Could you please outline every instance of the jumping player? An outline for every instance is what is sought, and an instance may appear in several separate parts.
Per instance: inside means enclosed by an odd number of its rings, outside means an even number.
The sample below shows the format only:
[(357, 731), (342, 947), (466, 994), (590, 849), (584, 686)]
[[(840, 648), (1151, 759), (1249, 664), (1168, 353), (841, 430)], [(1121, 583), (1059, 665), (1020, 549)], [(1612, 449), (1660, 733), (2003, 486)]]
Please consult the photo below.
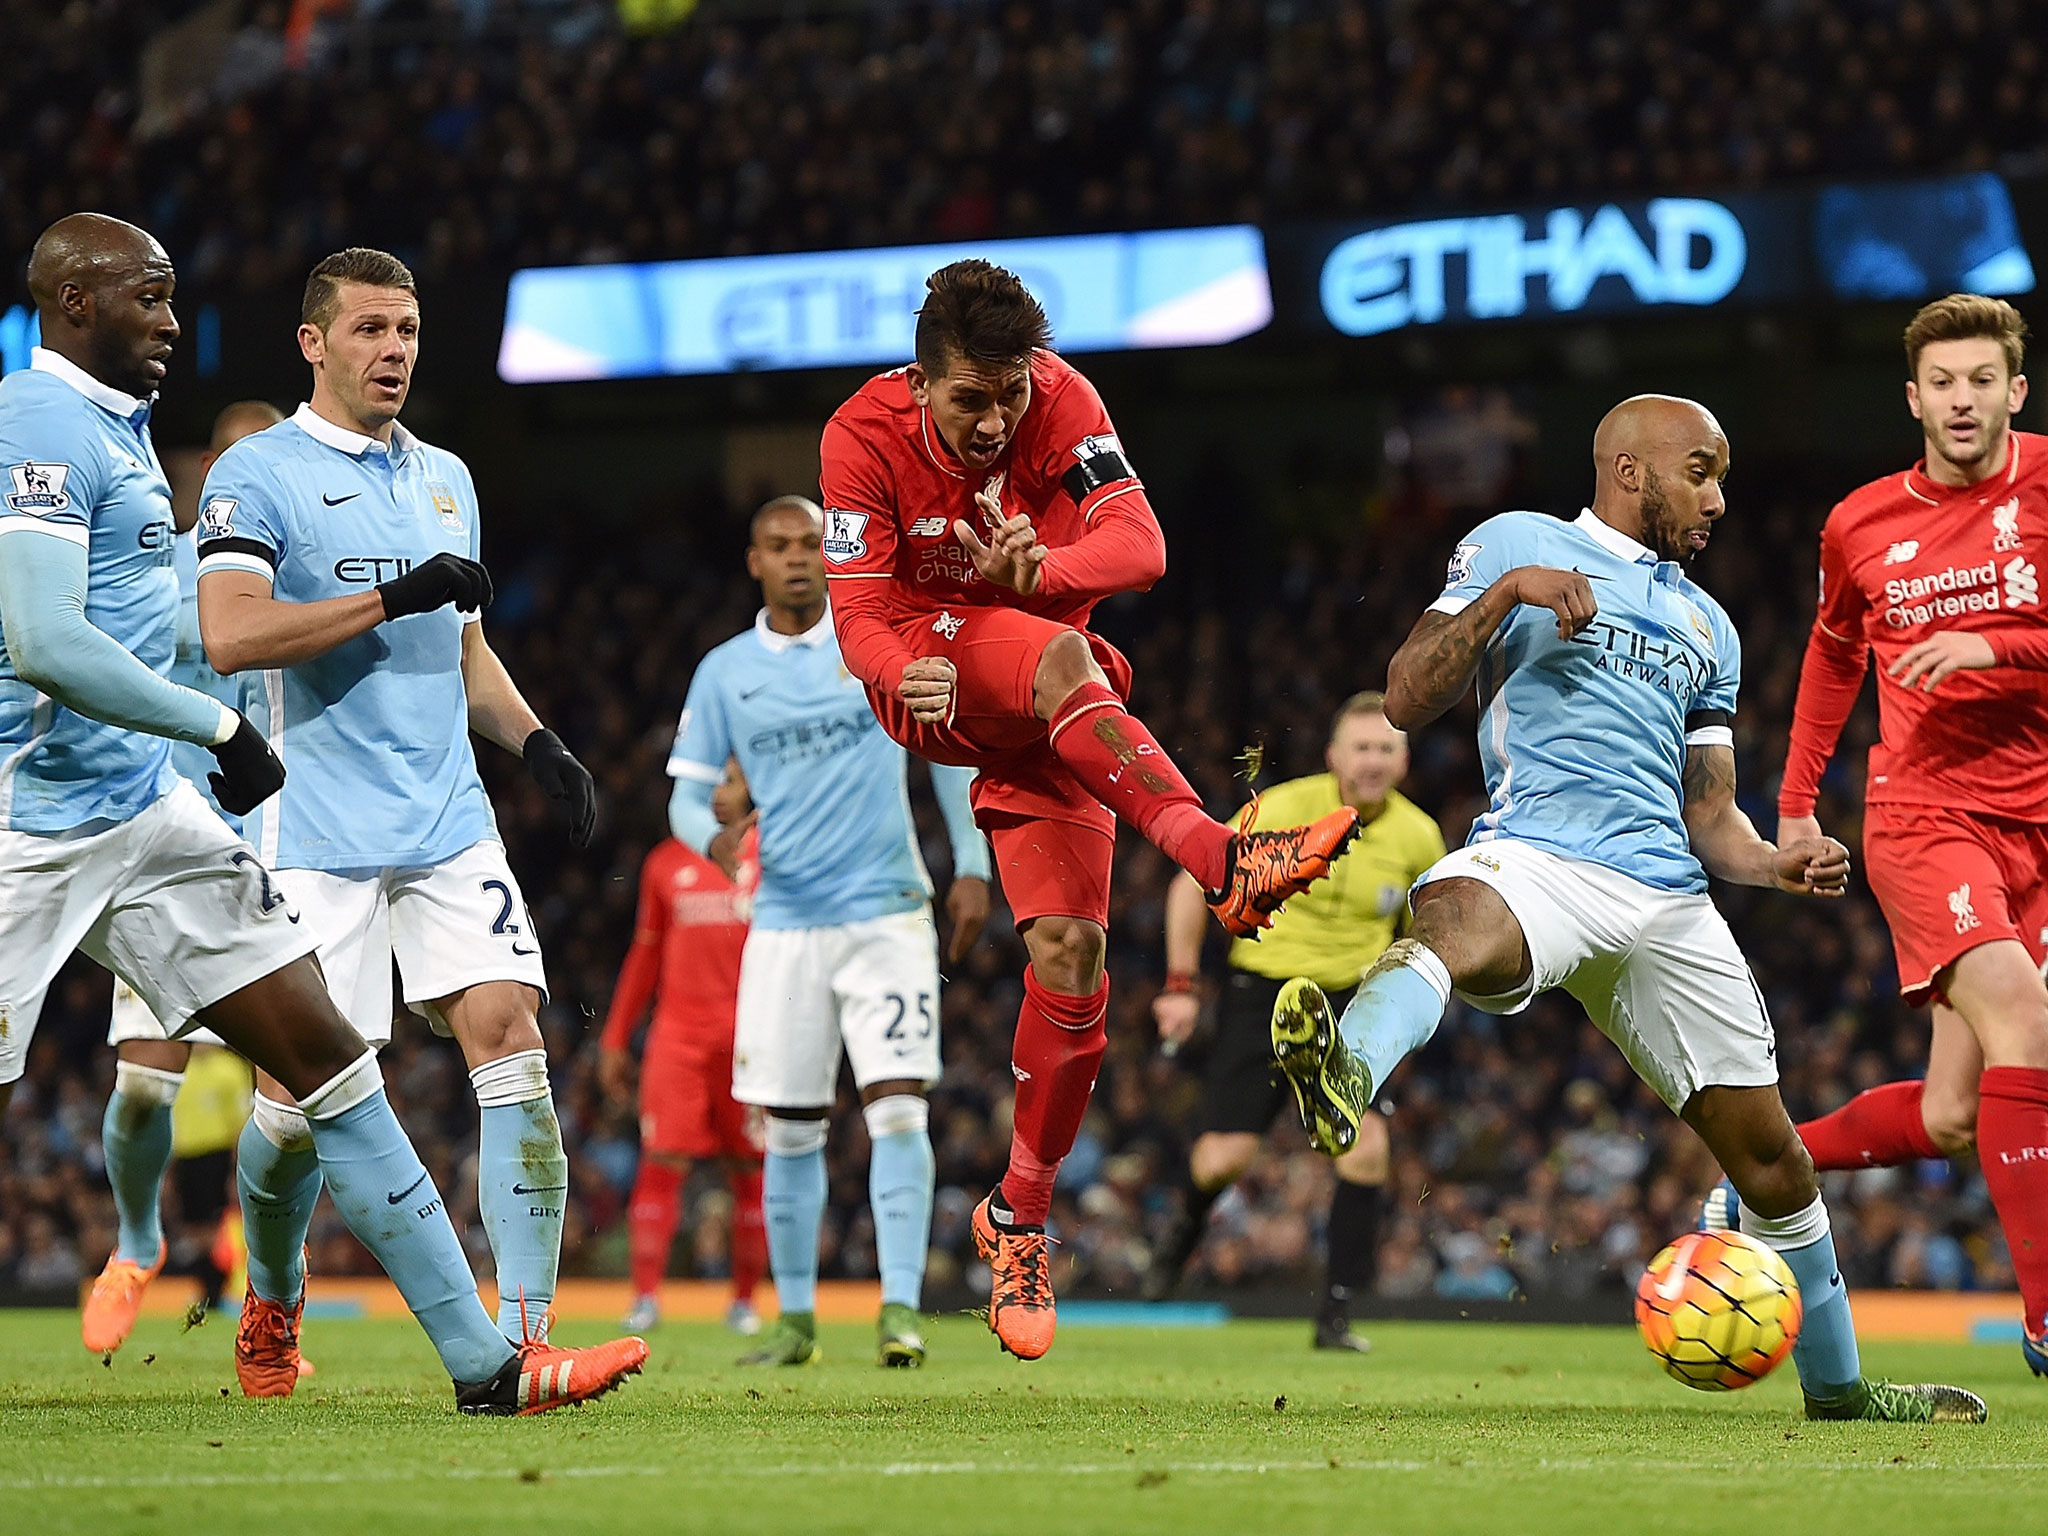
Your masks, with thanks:
[[(1446, 852), (1437, 822), (1397, 791), (1410, 763), (1407, 737), (1386, 719), (1383, 695), (1364, 691), (1346, 700), (1334, 718), (1325, 754), (1328, 771), (1272, 786), (1232, 823), (1241, 827), (1253, 813), (1261, 826), (1305, 825), (1345, 804), (1360, 814), (1359, 839), (1333, 864), (1329, 880), (1290, 902), (1261, 941), (1237, 940), (1231, 945), (1206, 1072), (1199, 1133), (1191, 1149), (1180, 1214), (1153, 1254), (1143, 1289), (1148, 1301), (1169, 1297), (1204, 1235), (1209, 1213), (1220, 1196), (1245, 1172), (1290, 1095), (1271, 1058), (1270, 1018), (1281, 984), (1304, 973), (1328, 991), (1339, 1010), (1366, 971), (1401, 931), (1409, 887)], [(1350, 1299), (1372, 1286), (1390, 1152), (1386, 1120), (1376, 1112), (1363, 1118), (1356, 1143), (1334, 1162), (1335, 1182), (1328, 1214), (1326, 1279), (1311, 1338), (1315, 1348), (1366, 1352), (1371, 1345), (1350, 1326)], [(1163, 1040), (1176, 1046), (1192, 1034), (1199, 1010), (1197, 983), (1205, 922), (1200, 890), (1184, 873), (1169, 888), (1166, 903), (1167, 981), (1152, 1007)]]
[[(470, 745), (472, 732), (521, 757), (540, 786), (570, 809), (572, 842), (587, 846), (596, 814), (592, 779), (552, 731), (544, 729), (484, 637), (479, 611), (490, 600), (473, 482), (461, 460), (414, 437), (398, 423), (417, 360), (420, 316), (411, 273), (390, 254), (356, 247), (321, 260), (307, 278), (297, 342), (313, 373), (311, 397), (289, 420), (229, 448), (207, 477), (200, 517), (200, 622), (209, 659), (224, 674), (244, 673), (245, 703), (293, 774), (282, 793), (249, 819), (247, 832), (316, 939), (322, 973), (359, 1033), (379, 1047), (391, 1039), (393, 958), (407, 1005), (460, 1044), (479, 1108), (478, 1201), (496, 1263), (499, 1327), (511, 1337), (542, 1337), (555, 1284), (569, 1175), (537, 1015), (547, 985), (538, 941), (496, 827)], [(302, 1117), (275, 1083), (262, 1080), (237, 1161), (249, 1252), (249, 1290), (237, 1345), (237, 1372), (248, 1395), (288, 1395), (297, 1379), (297, 1322), (305, 1294), (302, 1248), (321, 1181)]]
[(1272, 1040), (1314, 1141), (1333, 1155), (1349, 1145), (1379, 1083), (1436, 1029), (1452, 991), (1487, 1013), (1514, 1014), (1546, 988), (1566, 988), (1666, 1103), (1701, 1136), (1742, 1194), (1742, 1230), (1778, 1251), (1797, 1278), (1805, 1311), (1794, 1354), (1809, 1419), (1981, 1422), (1983, 1401), (1952, 1386), (1898, 1386), (1865, 1381), (1819, 1184), (1778, 1095), (1774, 1034), (1753, 976), (1708, 894), (1708, 877), (1814, 896), (1840, 897), (1848, 882), (1848, 850), (1818, 835), (1778, 847), (1760, 838), (1736, 802), (1732, 727), (1740, 676), (1740, 640), (1721, 606), (1683, 573), (1723, 515), (1729, 445), (1712, 415), (1692, 401), (1645, 395), (1618, 404), (1595, 432), (1596, 498), (1574, 523), (1517, 511), (1484, 522), (1456, 548), (1446, 587), (1390, 664), (1388, 718), (1408, 728), (1437, 717), (1477, 679), (1484, 718), (1479, 741), (1491, 801), (1466, 844), (1417, 882), (1411, 936), (1393, 944), (1366, 977), (1340, 1023), (1313, 981), (1290, 980), (1273, 1010)]
[(975, 817), (992, 840), (1006, 895), (1029, 956), (1012, 1060), (1018, 1087), (1008, 1172), (972, 1217), (976, 1247), (993, 1272), (989, 1325), (1012, 1354), (1037, 1359), (1051, 1346), (1056, 1321), (1045, 1229), (1056, 1172), (1080, 1127), (1106, 1043), (1105, 929), (1116, 817), (1129, 821), (1195, 878), (1226, 928), (1240, 938), (1266, 926), (1284, 899), (1320, 879), (1356, 832), (1356, 812), (1344, 807), (1303, 828), (1237, 834), (1213, 818), (1144, 725), (1126, 711), (1129, 663), (1085, 626), (1101, 598), (1150, 587), (1165, 572), (1164, 536), (1093, 386), (1053, 352), (1046, 314), (1014, 274), (980, 260), (964, 260), (934, 272), (916, 326), (914, 363), (871, 380), (834, 414), (823, 435), (824, 547), (842, 649), (888, 734), (927, 761), (976, 766)]
[(27, 368), (0, 381), (0, 823), (0, 986), (9, 1025), (0, 1038), (0, 1112), (19, 1077), (49, 983), (72, 950), (82, 949), (128, 983), (174, 1039), (204, 1026), (269, 1075), (299, 1102), (337, 1210), (398, 1286), (455, 1381), (458, 1407), (469, 1413), (532, 1413), (606, 1392), (644, 1364), (646, 1346), (633, 1338), (582, 1351), (505, 1338), (479, 1302), (467, 1261), (432, 1181), (393, 1116), (373, 1053), (337, 1011), (311, 958), (315, 942), (259, 859), (172, 769), (167, 738), (209, 747), (220, 766), (208, 777), (223, 810), (244, 815), (280, 788), (285, 770), (260, 733), (233, 707), (166, 680), (178, 628), (169, 490), (149, 439), (148, 416), (179, 329), (171, 309), (176, 276), (161, 246), (141, 229), (100, 215), (74, 214), (43, 232), (27, 269), (44, 341)]
[[(881, 1287), (877, 1359), (885, 1367), (917, 1368), (926, 1356), (919, 1318), (936, 1174), (926, 1093), (941, 1075), (938, 953), (930, 884), (910, 817), (904, 751), (881, 732), (840, 655), (827, 594), (819, 508), (800, 496), (768, 501), (752, 518), (747, 570), (761, 585), (764, 605), (751, 629), (711, 650), (692, 678), (668, 768), (675, 781), (669, 816), (677, 838), (733, 874), (749, 824), (718, 825), (712, 793), (735, 757), (758, 811), (759, 881), (739, 978), (732, 1097), (765, 1111), (764, 1207), (778, 1321), (741, 1364), (797, 1367), (817, 1360), (815, 1301), (820, 1226), (828, 1192), (825, 1150), (842, 1053), (851, 1069), (871, 1143), (869, 1190)], [(988, 855), (968, 808), (970, 772), (940, 767), (931, 778), (952, 845), (954, 877), (947, 894), (953, 961), (967, 954), (989, 914)]]
[[(653, 1001), (653, 1018), (642, 1049), (639, 1086), (640, 1162), (628, 1209), (630, 1263), (635, 1302), (625, 1324), (629, 1332), (642, 1333), (659, 1323), (659, 1289), (679, 1219), (682, 1190), (695, 1160), (722, 1159), (732, 1198), (730, 1252), (733, 1293), (726, 1326), (742, 1334), (755, 1334), (761, 1326), (751, 1298), (768, 1265), (762, 1206), (762, 1118), (732, 1097), (734, 1030), (741, 965), (759, 870), (757, 840), (750, 832), (740, 846), (736, 877), (676, 838), (664, 839), (643, 862), (635, 935), (617, 977), (601, 1039), (600, 1076), (609, 1096), (620, 1101), (630, 1093), (632, 1031)], [(720, 827), (740, 825), (752, 809), (744, 780), (731, 765), (713, 792), (712, 810)]]
[(2034, 1374), (2048, 1375), (2048, 1089), (2048, 991), (2039, 968), (2048, 950), (2048, 628), (2041, 601), (2039, 562), (2048, 549), (2048, 437), (2012, 431), (2011, 420), (2027, 398), (2021, 316), (2003, 300), (1963, 294), (1927, 304), (1905, 329), (1908, 407), (1923, 426), (1925, 457), (1912, 469), (1860, 487), (1832, 510), (1821, 532), (1821, 599), (1804, 660), (1779, 808), (1780, 841), (1815, 836), (1818, 785), (1859, 692), (1871, 651), (1877, 653), (1881, 740), (1870, 749), (1863, 842), (1869, 881), (1892, 930), (1902, 991), (1909, 1005), (1935, 1004), (1927, 1079), (1879, 1086), (1798, 1130), (1818, 1168), (1852, 1169), (1976, 1151), (2010, 1250), (2025, 1309), (2022, 1351)]
[[(145, 1288), (161, 1270), (168, 1253), (161, 1216), (163, 1178), (173, 1156), (173, 1108), (195, 1043), (220, 1043), (202, 1030), (172, 1041), (132, 988), (116, 981), (108, 1038), (117, 1051), (116, 1079), (102, 1122), (102, 1151), (117, 1215), (117, 1241), (81, 1312), (81, 1337), (86, 1349), (96, 1354), (118, 1349), (134, 1326)], [(174, 557), (180, 600), (176, 649), (168, 678), (229, 704), (239, 700), (239, 686), (216, 675), (205, 659), (197, 623), (196, 501), (189, 514), (173, 508)], [(200, 469), (201, 477), (231, 444), (282, 419), (276, 407), (262, 401), (241, 401), (225, 407), (217, 418)], [(172, 767), (215, 807), (205, 781), (214, 761), (203, 747), (172, 741)], [(239, 832), (239, 819), (222, 814), (231, 828)]]

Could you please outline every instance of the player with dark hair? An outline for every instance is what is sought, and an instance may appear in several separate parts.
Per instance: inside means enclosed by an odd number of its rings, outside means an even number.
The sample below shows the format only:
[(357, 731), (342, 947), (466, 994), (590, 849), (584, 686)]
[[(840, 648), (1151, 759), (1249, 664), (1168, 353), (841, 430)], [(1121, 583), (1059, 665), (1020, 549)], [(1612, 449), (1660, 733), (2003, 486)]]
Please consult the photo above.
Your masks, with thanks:
[(1045, 1225), (1058, 1166), (1074, 1142), (1106, 1043), (1105, 931), (1116, 818), (1127, 820), (1196, 878), (1225, 927), (1241, 937), (1265, 927), (1282, 901), (1322, 877), (1356, 832), (1356, 812), (1344, 807), (1303, 828), (1238, 834), (1214, 819), (1145, 726), (1124, 708), (1132, 678), (1126, 659), (1085, 627), (1096, 602), (1115, 593), (1148, 589), (1165, 572), (1165, 542), (1138, 478), (1093, 387), (1052, 350), (1045, 312), (1013, 273), (966, 259), (933, 273), (916, 328), (916, 362), (871, 380), (836, 412), (823, 433), (824, 542), (840, 644), (888, 734), (928, 761), (976, 766), (975, 816), (993, 843), (1005, 893), (1029, 955), (1012, 1065), (1018, 1083), (1008, 1172), (972, 1218), (977, 1249), (993, 1270), (990, 1326), (1011, 1353), (1034, 1359), (1050, 1348), (1056, 1324)]
[(717, 826), (743, 830), (733, 875), (676, 837), (665, 838), (644, 860), (634, 938), (618, 974), (601, 1038), (600, 1077), (609, 1097), (621, 1101), (630, 1094), (632, 1032), (652, 1001), (654, 1014), (641, 1051), (639, 1090), (640, 1164), (628, 1204), (630, 1273), (635, 1299), (624, 1327), (642, 1333), (659, 1323), (659, 1289), (679, 1220), (682, 1191), (695, 1161), (721, 1159), (732, 1197), (729, 1249), (733, 1295), (726, 1326), (745, 1335), (761, 1331), (752, 1297), (768, 1265), (761, 1193), (764, 1128), (760, 1112), (737, 1102), (732, 1093), (735, 1022), (741, 967), (760, 862), (746, 781), (731, 763), (710, 796)]
[[(1334, 863), (1328, 880), (1291, 901), (1258, 943), (1241, 938), (1231, 945), (1208, 1058), (1198, 1133), (1190, 1152), (1179, 1214), (1153, 1253), (1143, 1292), (1150, 1301), (1169, 1297), (1204, 1236), (1209, 1214), (1219, 1197), (1247, 1170), (1290, 1095), (1271, 1056), (1270, 1018), (1280, 987), (1294, 975), (1307, 975), (1327, 990), (1339, 1011), (1363, 975), (1405, 927), (1407, 890), (1446, 850), (1437, 822), (1397, 790), (1410, 764), (1407, 737), (1386, 719), (1384, 694), (1363, 691), (1345, 700), (1333, 719), (1325, 753), (1327, 771), (1280, 783), (1263, 792), (1232, 821), (1237, 827), (1304, 825), (1346, 804), (1360, 814), (1359, 839)], [(1326, 1229), (1326, 1284), (1317, 1306), (1312, 1341), (1316, 1348), (1366, 1351), (1370, 1344), (1350, 1326), (1350, 1298), (1372, 1286), (1390, 1151), (1385, 1117), (1376, 1113), (1363, 1117), (1356, 1142), (1333, 1162), (1335, 1176)], [(1174, 1048), (1191, 1036), (1200, 1011), (1198, 984), (1205, 915), (1194, 879), (1184, 874), (1173, 880), (1166, 897), (1166, 981), (1152, 1008), (1162, 1039)]]
[[(2037, 561), (2048, 548), (2048, 437), (2011, 430), (2026, 397), (2023, 319), (2006, 301), (1961, 293), (1925, 305), (1905, 330), (1908, 406), (1923, 428), (1925, 457), (1910, 470), (1862, 486), (1832, 509), (1820, 535), (1820, 604), (1806, 650), (1779, 804), (1779, 840), (1817, 835), (1817, 789), (1875, 652), (1881, 735), (1870, 751), (1863, 843), (1869, 882), (1890, 924), (1905, 1001), (1934, 1004), (1928, 1076), (1873, 1088), (1798, 1130), (1818, 1168), (1857, 1169), (1976, 1151), (2011, 1254), (2024, 1305), (2023, 1355), (2035, 1375), (2048, 1375), (2048, 1007), (2041, 966), (2048, 953), (2048, 640)], [(1709, 1199), (1708, 1221), (1732, 1225), (1725, 1189)]]
[(64, 959), (80, 948), (128, 983), (173, 1039), (207, 1027), (295, 1097), (338, 1212), (390, 1276), (435, 1345), (465, 1413), (533, 1413), (604, 1393), (643, 1366), (647, 1347), (636, 1338), (578, 1351), (504, 1337), (485, 1310), (437, 1189), (393, 1115), (373, 1053), (335, 1007), (312, 956), (316, 939), (278, 891), (271, 871), (171, 767), (169, 740), (207, 746), (219, 764), (208, 777), (222, 810), (245, 815), (280, 789), (286, 771), (261, 734), (236, 708), (166, 679), (175, 648), (178, 602), (169, 493), (147, 426), (179, 329), (171, 308), (176, 275), (163, 248), (142, 229), (97, 214), (63, 218), (38, 240), (27, 269), (44, 340), (28, 367), (0, 381), (0, 988), (10, 1026), (0, 1033), (0, 1113), (22, 1073), (42, 1003)]

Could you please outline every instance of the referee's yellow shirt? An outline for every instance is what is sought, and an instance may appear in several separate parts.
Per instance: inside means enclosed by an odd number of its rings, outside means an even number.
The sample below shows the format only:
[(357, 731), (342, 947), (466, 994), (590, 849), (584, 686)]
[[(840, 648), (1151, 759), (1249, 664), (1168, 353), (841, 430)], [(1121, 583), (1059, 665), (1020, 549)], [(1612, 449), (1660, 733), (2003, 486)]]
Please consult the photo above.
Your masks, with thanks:
[(181, 1159), (233, 1149), (250, 1114), (253, 1083), (249, 1064), (229, 1050), (201, 1045), (195, 1049), (185, 1072), (185, 1080), (172, 1108), (173, 1155)]
[[(1227, 957), (1234, 968), (1274, 979), (1305, 976), (1327, 989), (1350, 988), (1397, 936), (1411, 884), (1446, 853), (1437, 822), (1397, 791), (1390, 793), (1381, 814), (1367, 824), (1324, 881), (1289, 899), (1283, 911), (1258, 941), (1238, 939)], [(1257, 829), (1278, 829), (1304, 825), (1341, 807), (1335, 774), (1325, 773), (1284, 782), (1264, 791), (1258, 802)], [(1231, 824), (1241, 825), (1245, 813), (1241, 810)]]

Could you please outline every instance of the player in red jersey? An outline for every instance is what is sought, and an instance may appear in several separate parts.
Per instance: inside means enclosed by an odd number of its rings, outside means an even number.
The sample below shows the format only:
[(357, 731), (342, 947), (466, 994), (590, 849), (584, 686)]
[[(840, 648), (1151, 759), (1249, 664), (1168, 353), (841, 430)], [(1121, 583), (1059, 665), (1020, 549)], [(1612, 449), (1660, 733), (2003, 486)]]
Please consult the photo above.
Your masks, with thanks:
[(723, 1159), (733, 1200), (730, 1248), (733, 1293), (727, 1326), (750, 1335), (761, 1328), (751, 1300), (768, 1262), (762, 1203), (762, 1134), (759, 1114), (732, 1098), (734, 1039), (739, 978), (758, 866), (747, 787), (733, 765), (713, 793), (713, 812), (724, 826), (744, 831), (736, 878), (673, 837), (658, 844), (643, 862), (636, 932), (616, 982), (601, 1040), (600, 1072), (607, 1093), (622, 1100), (630, 1093), (630, 1036), (652, 998), (655, 1013), (644, 1043), (640, 1079), (641, 1160), (629, 1207), (630, 1265), (636, 1300), (630, 1313), (643, 1331), (659, 1322), (658, 1291), (678, 1224), (681, 1192), (694, 1160)]
[(2010, 420), (2026, 400), (2022, 317), (2002, 300), (1958, 294), (1925, 306), (1905, 331), (1908, 405), (1924, 427), (1925, 458), (1911, 470), (1861, 487), (1832, 510), (1821, 535), (1821, 600), (1803, 666), (1780, 802), (1779, 843), (1819, 834), (1814, 812), (1820, 779), (1859, 691), (1870, 651), (1877, 653), (1881, 740), (1870, 752), (1864, 844), (1869, 880), (1893, 932), (1902, 988), (1909, 1004), (1935, 1003), (1928, 1078), (1874, 1088), (1799, 1131), (1818, 1168), (1855, 1168), (1946, 1156), (1975, 1146), (2011, 1252), (2025, 1307), (2026, 1359), (2037, 1375), (2048, 1375), (2048, 998), (2041, 969), (2048, 937), (2048, 620), (2041, 603), (2039, 561), (2048, 551), (2048, 437), (2011, 431)]
[(1164, 537), (1099, 398), (1087, 380), (1051, 351), (1045, 312), (1011, 272), (971, 259), (935, 272), (917, 322), (914, 364), (871, 380), (834, 414), (823, 435), (824, 549), (841, 652), (892, 738), (929, 761), (978, 767), (973, 800), (1029, 957), (1012, 1062), (1017, 1085), (1011, 1154), (1003, 1182), (974, 1212), (975, 1243), (993, 1272), (990, 1326), (1012, 1354), (1035, 1359), (1050, 1347), (1056, 1322), (1044, 1227), (1057, 1169), (1077, 1134), (1106, 1042), (1105, 930), (1116, 817), (1121, 815), (1199, 881), (1221, 921), (1238, 936), (1264, 928), (1283, 899), (1321, 878), (1357, 831), (1348, 807), (1305, 828), (1238, 835), (1213, 818), (1144, 725), (1124, 709), (1132, 678), (1126, 659), (1085, 627), (1099, 599), (1150, 587), (1165, 571)]

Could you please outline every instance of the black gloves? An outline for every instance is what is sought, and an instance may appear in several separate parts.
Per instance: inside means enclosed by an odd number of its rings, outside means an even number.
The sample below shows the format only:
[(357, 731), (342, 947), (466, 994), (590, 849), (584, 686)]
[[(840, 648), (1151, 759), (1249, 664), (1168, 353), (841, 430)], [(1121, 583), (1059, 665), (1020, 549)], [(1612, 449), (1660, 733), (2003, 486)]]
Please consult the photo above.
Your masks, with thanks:
[(233, 737), (209, 748), (221, 764), (221, 771), (207, 776), (217, 802), (224, 811), (237, 816), (245, 815), (281, 789), (287, 776), (284, 765), (250, 721), (237, 712), (239, 723)]
[(386, 620), (427, 612), (451, 603), (461, 611), (479, 611), (493, 600), (494, 592), (488, 572), (481, 564), (445, 552), (437, 554), (402, 575), (375, 586), (385, 605)]
[(570, 840), (577, 849), (587, 848), (592, 840), (596, 814), (596, 795), (593, 777), (550, 729), (541, 728), (528, 735), (523, 744), (522, 755), (529, 772), (548, 798), (566, 807), (570, 817)]

